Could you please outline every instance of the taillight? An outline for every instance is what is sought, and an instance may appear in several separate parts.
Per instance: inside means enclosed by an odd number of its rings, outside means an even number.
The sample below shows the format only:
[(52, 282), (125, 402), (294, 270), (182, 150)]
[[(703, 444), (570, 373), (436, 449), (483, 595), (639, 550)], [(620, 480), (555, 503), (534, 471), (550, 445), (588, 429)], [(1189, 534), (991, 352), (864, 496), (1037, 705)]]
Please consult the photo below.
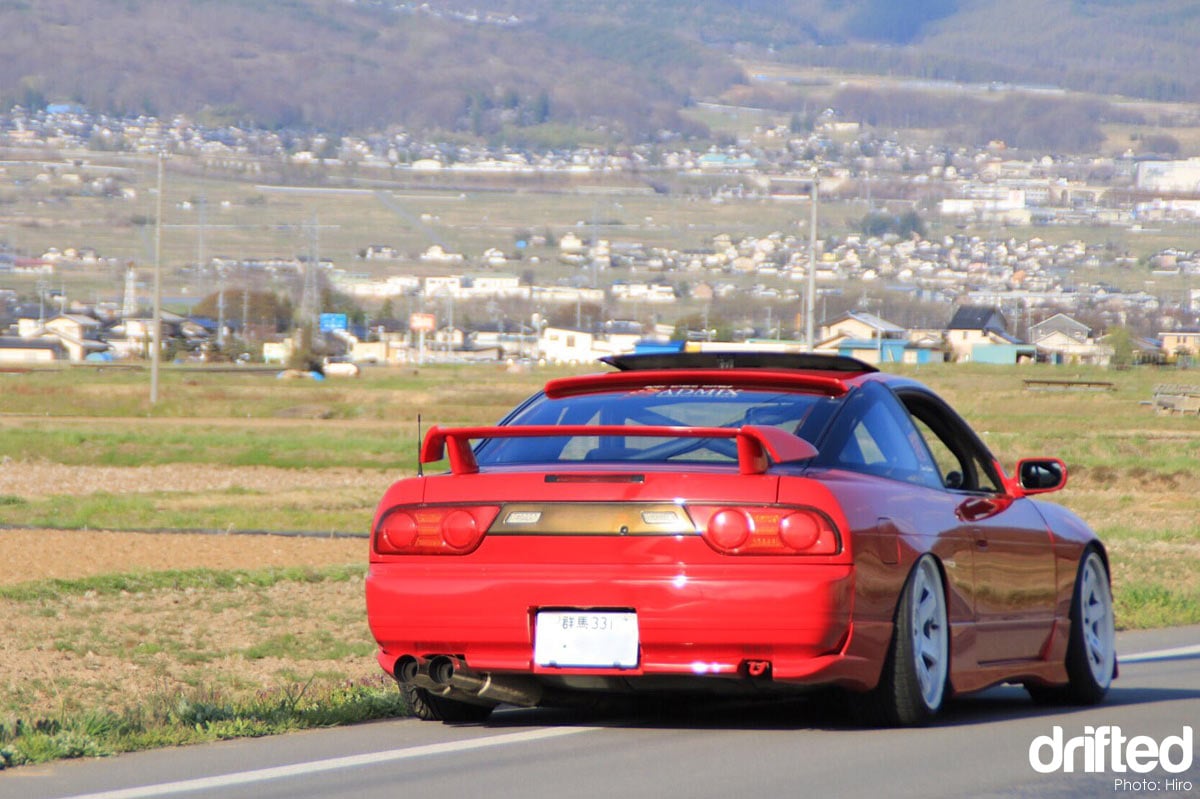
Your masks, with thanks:
[(404, 506), (390, 509), (381, 518), (374, 532), (374, 549), (381, 554), (406, 554), (461, 555), (469, 553), (478, 547), (489, 527), (499, 512), (499, 506)]
[(837, 528), (826, 515), (812, 508), (757, 506), (689, 506), (689, 510), (706, 542), (718, 552), (735, 555), (834, 555), (840, 551), (841, 543)]

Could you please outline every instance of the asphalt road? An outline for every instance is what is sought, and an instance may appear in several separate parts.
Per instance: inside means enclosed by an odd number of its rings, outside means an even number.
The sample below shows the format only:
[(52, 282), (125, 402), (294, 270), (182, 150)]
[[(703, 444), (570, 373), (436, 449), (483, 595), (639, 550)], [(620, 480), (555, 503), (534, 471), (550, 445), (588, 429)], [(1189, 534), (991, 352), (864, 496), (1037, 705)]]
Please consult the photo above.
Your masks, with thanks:
[[(172, 796), (220, 799), (384, 798), (434, 796), (461, 799), (631, 797), (730, 799), (744, 797), (959, 797), (1026, 796), (1049, 797), (1170, 796), (1200, 797), (1200, 763), (1192, 730), (1200, 721), (1200, 627), (1120, 634), (1121, 675), (1104, 705), (1091, 708), (1044, 708), (1033, 705), (1020, 688), (1002, 687), (953, 703), (937, 726), (913, 730), (865, 730), (843, 720), (834, 709), (804, 700), (765, 707), (739, 704), (646, 712), (618, 717), (553, 711), (501, 710), (486, 724), (455, 726), (404, 720), (86, 761), (70, 761), (0, 772), (0, 796), (4, 799), (135, 799)], [(1100, 736), (1115, 737), (1115, 726), (1127, 741), (1137, 736), (1150, 772), (1117, 771)], [(1046, 736), (1036, 754), (1043, 766), (1053, 766), (1055, 725), (1065, 742), (1082, 737), (1072, 758), (1075, 770), (1038, 773), (1030, 763), (1031, 744)], [(1099, 767), (1087, 772), (1086, 748), (1102, 752)], [(1165, 764), (1144, 749), (1164, 745)], [(1166, 769), (1190, 760), (1192, 766), (1179, 774)], [(1181, 746), (1185, 735), (1192, 735), (1191, 752)], [(1121, 765), (1129, 763), (1126, 742)]]

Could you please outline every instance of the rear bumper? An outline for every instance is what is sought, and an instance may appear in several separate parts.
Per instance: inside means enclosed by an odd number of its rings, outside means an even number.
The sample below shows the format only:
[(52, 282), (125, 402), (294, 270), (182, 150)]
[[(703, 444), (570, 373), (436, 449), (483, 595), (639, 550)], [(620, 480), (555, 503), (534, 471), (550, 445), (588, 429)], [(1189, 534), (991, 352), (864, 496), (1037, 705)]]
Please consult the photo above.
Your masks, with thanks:
[[(408, 654), (420, 659), (443, 654), (461, 657), (471, 671), (558, 677), (619, 677), (632, 683), (643, 677), (748, 678), (766, 673), (777, 683), (842, 685), (863, 690), (876, 684), (892, 625), (854, 621), (854, 571), (849, 564), (801, 564), (790, 558), (761, 558), (698, 564), (492, 563), (449, 557), (412, 557), (372, 563), (366, 585), (368, 620), (380, 647), (379, 662), (386, 671), (394, 673), (397, 659)], [(537, 610), (546, 608), (617, 609), (637, 612), (639, 647), (638, 665), (632, 668), (555, 668), (534, 665), (533, 655)]]

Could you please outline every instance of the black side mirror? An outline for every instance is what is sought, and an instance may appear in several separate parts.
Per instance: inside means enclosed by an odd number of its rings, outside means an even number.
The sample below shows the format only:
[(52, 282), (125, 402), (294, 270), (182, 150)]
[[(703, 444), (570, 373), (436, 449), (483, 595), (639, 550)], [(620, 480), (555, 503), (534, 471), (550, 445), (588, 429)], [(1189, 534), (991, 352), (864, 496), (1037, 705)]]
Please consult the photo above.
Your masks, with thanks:
[(1026, 494), (1044, 493), (1059, 490), (1067, 484), (1067, 471), (1066, 466), (1060, 459), (1042, 458), (1024, 459), (1017, 463), (1017, 474), (1019, 483)]

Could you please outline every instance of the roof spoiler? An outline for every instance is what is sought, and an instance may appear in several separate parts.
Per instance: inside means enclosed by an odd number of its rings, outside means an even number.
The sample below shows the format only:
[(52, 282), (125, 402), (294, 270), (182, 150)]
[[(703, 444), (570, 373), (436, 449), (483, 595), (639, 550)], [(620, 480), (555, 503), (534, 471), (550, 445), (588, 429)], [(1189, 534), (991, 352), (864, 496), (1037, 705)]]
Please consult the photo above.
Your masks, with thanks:
[(448, 454), (451, 473), (457, 475), (478, 473), (479, 469), (470, 441), (474, 439), (574, 436), (619, 436), (735, 439), (737, 447), (739, 472), (743, 474), (763, 474), (772, 462), (783, 463), (810, 459), (818, 455), (818, 450), (808, 441), (775, 427), (748, 425), (737, 428), (710, 427), (592, 425), (509, 425), (503, 426), (448, 428), (432, 427), (424, 439), (420, 459), (423, 464), (441, 461)]
[(724, 386), (747, 389), (767, 389), (815, 392), (832, 397), (844, 396), (851, 389), (841, 377), (826, 373), (822, 374), (809, 372), (765, 369), (731, 371), (719, 369), (699, 369), (677, 368), (658, 370), (640, 369), (628, 371), (589, 374), (556, 378), (547, 382), (544, 391), (545, 395), (552, 399), (578, 394), (595, 392), (644, 389), (654, 387), (701, 386)]
[(879, 371), (876, 367), (851, 357), (829, 354), (768, 351), (713, 351), (705, 350), (696, 352), (656, 352), (620, 354), (602, 357), (600, 361), (623, 371), (684, 369), (753, 369), (827, 371), (851, 373), (869, 373)]

